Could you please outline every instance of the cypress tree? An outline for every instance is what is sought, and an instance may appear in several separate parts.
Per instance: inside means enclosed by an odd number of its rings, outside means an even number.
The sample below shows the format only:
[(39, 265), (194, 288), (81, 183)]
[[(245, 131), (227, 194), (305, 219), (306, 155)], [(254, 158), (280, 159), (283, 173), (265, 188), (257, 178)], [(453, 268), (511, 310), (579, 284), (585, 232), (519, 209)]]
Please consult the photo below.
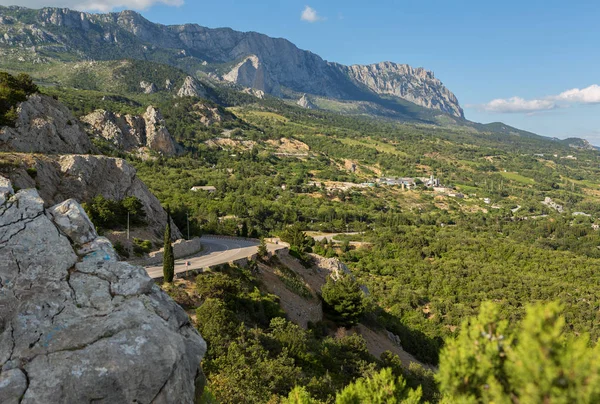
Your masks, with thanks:
[(164, 239), (163, 267), (163, 273), (164, 281), (170, 283), (173, 281), (174, 275), (174, 266), (175, 266), (173, 250), (171, 242), (170, 214), (168, 218), (165, 230)]

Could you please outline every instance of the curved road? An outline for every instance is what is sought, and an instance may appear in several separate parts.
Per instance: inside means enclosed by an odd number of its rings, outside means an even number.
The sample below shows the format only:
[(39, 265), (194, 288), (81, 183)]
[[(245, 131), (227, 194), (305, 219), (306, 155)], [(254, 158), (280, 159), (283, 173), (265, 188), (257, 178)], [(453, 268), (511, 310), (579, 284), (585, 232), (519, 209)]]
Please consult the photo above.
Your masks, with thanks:
[[(193, 270), (197, 270), (208, 267), (228, 263), (240, 259), (247, 258), (257, 253), (259, 243), (255, 241), (239, 238), (224, 238), (213, 236), (203, 236), (201, 239), (203, 250), (195, 256), (179, 259), (175, 261), (175, 274)], [(162, 265), (158, 266), (146, 266), (145, 268), (149, 275), (154, 279), (163, 277), (163, 270)], [(267, 248), (270, 253), (280, 249), (286, 248), (286, 245), (267, 243)], [(185, 264), (189, 261), (189, 267)]]

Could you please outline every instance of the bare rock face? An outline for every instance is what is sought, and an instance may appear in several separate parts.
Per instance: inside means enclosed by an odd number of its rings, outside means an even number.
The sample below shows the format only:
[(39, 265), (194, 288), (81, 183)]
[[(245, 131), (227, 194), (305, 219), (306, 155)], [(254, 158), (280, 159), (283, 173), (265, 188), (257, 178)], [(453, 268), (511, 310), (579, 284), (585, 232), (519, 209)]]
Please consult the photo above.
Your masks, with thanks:
[(233, 69), (222, 77), (223, 80), (260, 91), (274, 94), (279, 92), (279, 90), (275, 84), (270, 79), (257, 55), (250, 55), (233, 67)]
[[(128, 196), (135, 196), (142, 202), (149, 226), (158, 238), (162, 237), (163, 232), (167, 222), (167, 215), (157, 198), (152, 194), (144, 183), (137, 177), (135, 169), (124, 160), (110, 157), (85, 155), (65, 155), (61, 156), (37, 156), (32, 167), (36, 169), (36, 175), (34, 180), (24, 169), (14, 170), (10, 175), (13, 184), (21, 189), (37, 187), (46, 208), (59, 203), (69, 198), (82, 202), (89, 201), (98, 195), (103, 195), (106, 199), (121, 200)], [(178, 228), (172, 222), (171, 227), (174, 240), (182, 237)]]
[(157, 92), (158, 90), (155, 84), (144, 81), (143, 81), (141, 82), (140, 83), (140, 87), (145, 94), (152, 94)]
[[(14, 195), (9, 189), (0, 191), (5, 201), (0, 207), (0, 380), (0, 402), (10, 404), (102, 402), (107, 403), (193, 403), (201, 392), (203, 378), (199, 364), (206, 351), (206, 344), (191, 324), (185, 312), (153, 283), (143, 268), (116, 261), (112, 246), (96, 234), (85, 214), (73, 200), (52, 209), (52, 215), (45, 211), (43, 201), (35, 189), (23, 190)], [(69, 240), (89, 240), (90, 236), (95, 238), (83, 245), (77, 254)]]
[(18, 106), (18, 117), (15, 128), (4, 127), (0, 129), (0, 150), (22, 152), (27, 152), (53, 154), (76, 153), (80, 154), (91, 153), (95, 150), (86, 133), (78, 121), (64, 105), (50, 97), (34, 94)]
[(140, 148), (146, 147), (167, 156), (175, 155), (177, 151), (177, 146), (165, 125), (164, 119), (158, 110), (150, 105), (143, 116), (123, 115), (102, 110), (98, 110), (81, 118), (81, 121), (85, 123), (90, 132), (96, 136), (99, 136), (109, 141), (119, 150), (132, 152)]
[(144, 115), (143, 118), (146, 124), (146, 143), (149, 148), (156, 151), (159, 151), (166, 155), (173, 155), (177, 153), (176, 145), (166, 127), (164, 119), (158, 110), (151, 106), (149, 106)]
[(116, 148), (126, 151), (132, 151), (141, 146), (145, 146), (145, 130), (146, 124), (142, 117), (129, 115), (122, 115), (103, 110), (97, 110), (89, 114), (80, 118), (83, 123), (86, 124), (90, 132), (111, 142)]
[(169, 90), (168, 91), (172, 90), (174, 85), (172, 81), (170, 79), (166, 79), (165, 84), (165, 90)]
[(306, 94), (302, 94), (304, 95), (297, 101), (297, 105), (307, 109), (317, 109), (316, 105), (314, 104)]
[(242, 90), (245, 93), (253, 96), (260, 99), (264, 99), (265, 97), (265, 93), (263, 90), (259, 90), (252, 88), (246, 88)]
[(197, 82), (193, 77), (187, 76), (182, 86), (177, 93), (177, 96), (181, 98), (184, 97), (205, 97), (206, 93), (202, 85)]
[(360, 84), (364, 85), (377, 94), (395, 96), (426, 108), (439, 110), (460, 118), (464, 118), (464, 114), (455, 95), (451, 92), (435, 77), (433, 73), (422, 68), (414, 68), (408, 65), (389, 62), (383, 62), (378, 64), (364, 65), (340, 66), (350, 78)]
[(234, 119), (230, 114), (224, 113), (216, 106), (212, 106), (207, 103), (199, 102), (193, 106), (192, 113), (197, 116), (200, 122), (206, 126), (210, 126), (216, 123), (220, 123), (226, 121), (233, 121)]

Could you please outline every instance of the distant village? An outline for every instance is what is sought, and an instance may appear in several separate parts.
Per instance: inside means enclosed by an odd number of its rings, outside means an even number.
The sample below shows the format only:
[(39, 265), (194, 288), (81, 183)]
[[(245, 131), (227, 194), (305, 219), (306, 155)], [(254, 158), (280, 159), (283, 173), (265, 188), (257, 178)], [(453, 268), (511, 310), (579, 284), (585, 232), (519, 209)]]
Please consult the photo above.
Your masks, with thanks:
[(442, 193), (452, 197), (464, 198), (463, 194), (441, 184), (439, 179), (432, 175), (429, 177), (419, 177), (415, 178), (407, 177), (384, 177), (378, 178), (370, 182), (359, 183), (343, 182), (324, 182), (312, 181), (308, 183), (309, 186), (324, 187), (328, 191), (346, 191), (355, 188), (365, 188), (377, 186), (392, 186), (399, 187), (403, 190), (413, 190), (420, 186), (426, 187), (438, 193)]

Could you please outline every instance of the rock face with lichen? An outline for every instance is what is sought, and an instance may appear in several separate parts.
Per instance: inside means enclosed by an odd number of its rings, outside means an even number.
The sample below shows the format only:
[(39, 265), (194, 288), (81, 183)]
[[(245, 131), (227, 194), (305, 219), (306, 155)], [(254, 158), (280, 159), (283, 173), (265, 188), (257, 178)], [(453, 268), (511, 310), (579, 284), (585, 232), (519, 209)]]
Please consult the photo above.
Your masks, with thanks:
[(193, 403), (202, 390), (203, 379), (200, 362), (206, 350), (206, 344), (191, 324), (186, 313), (153, 283), (143, 268), (117, 261), (113, 247), (105, 238), (99, 237), (80, 205), (72, 199), (44, 210), (44, 202), (35, 189), (22, 190), (14, 194), (9, 181), (0, 177), (0, 316), (0, 402), (10, 404), (99, 402), (104, 403)]
[(72, 114), (67, 107), (50, 97), (38, 94), (30, 95), (29, 99), (18, 106), (18, 117), (14, 128), (8, 127), (0, 128), (0, 150), (9, 151), (55, 154), (74, 153), (80, 154), (91, 153), (95, 150), (88, 136), (80, 123)]
[(118, 150), (131, 152), (139, 150), (141, 148), (147, 148), (166, 156), (170, 156), (177, 153), (177, 146), (171, 135), (166, 127), (165, 121), (160, 112), (154, 106), (149, 106), (144, 114), (140, 116), (126, 114), (124, 115), (103, 110), (97, 110), (81, 118), (81, 121), (86, 125), (89, 132), (95, 136), (108, 140)]

